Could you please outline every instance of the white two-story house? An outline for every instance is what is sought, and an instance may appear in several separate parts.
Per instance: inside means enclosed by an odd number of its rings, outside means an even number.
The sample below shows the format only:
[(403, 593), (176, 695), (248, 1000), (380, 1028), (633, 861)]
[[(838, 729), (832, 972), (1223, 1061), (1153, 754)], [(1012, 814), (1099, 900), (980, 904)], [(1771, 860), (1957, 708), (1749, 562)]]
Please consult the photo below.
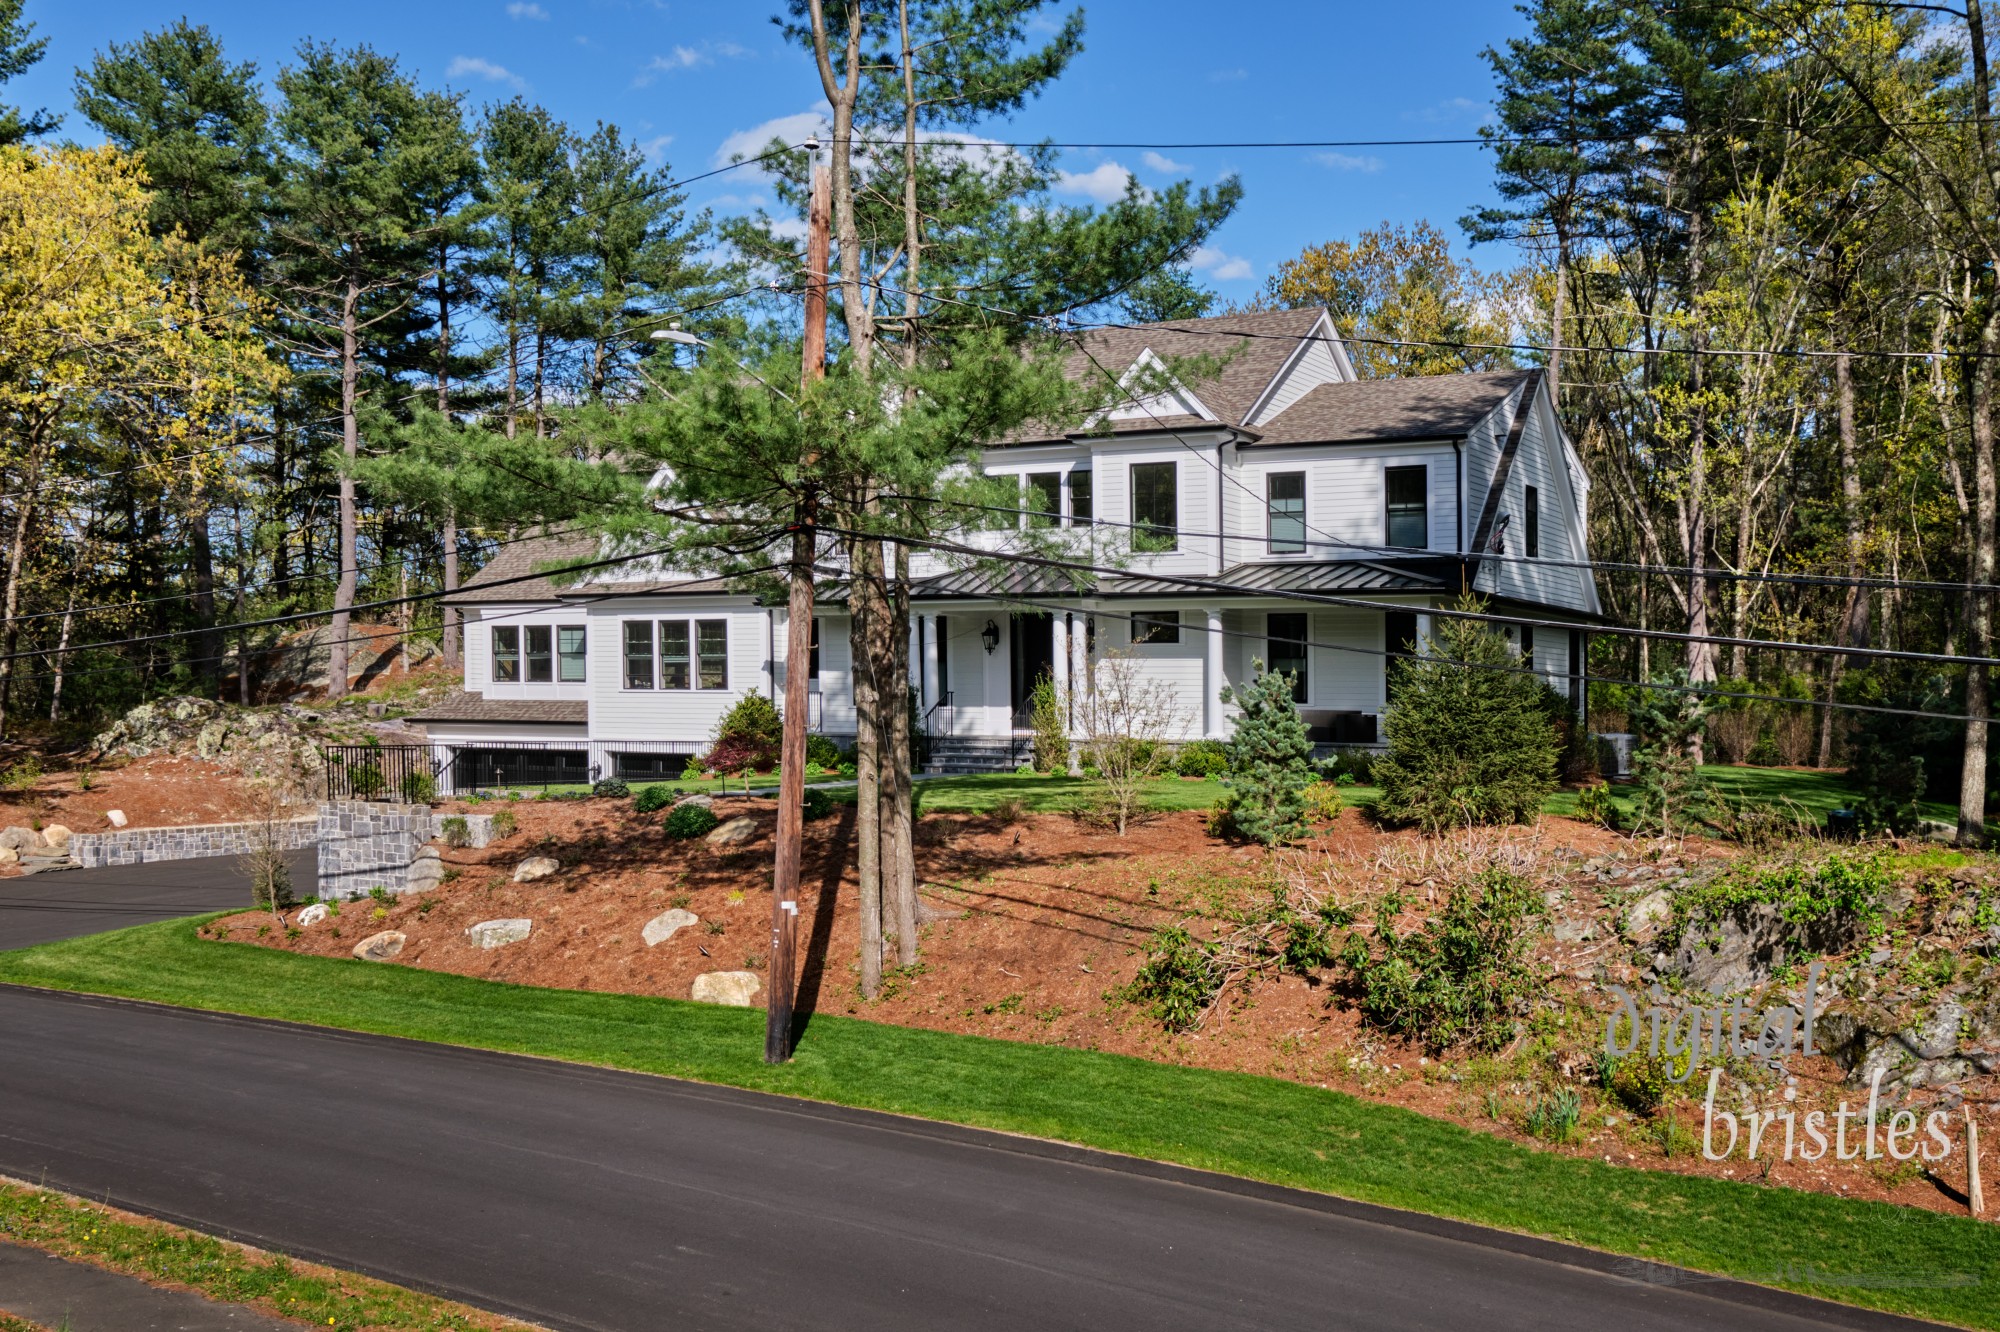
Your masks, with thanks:
[[(1226, 738), (1233, 722), (1222, 688), (1249, 680), (1254, 660), (1295, 676), (1295, 699), (1317, 742), (1328, 747), (1377, 745), (1389, 699), (1387, 663), (1427, 639), (1429, 612), (1473, 590), (1497, 612), (1545, 622), (1509, 628), (1525, 662), (1581, 703), (1585, 632), (1601, 610), (1586, 564), (1588, 481), (1537, 370), (1514, 370), (1402, 379), (1358, 380), (1336, 329), (1322, 309), (1254, 313), (1097, 332), (1075, 371), (1147, 383), (1149, 395), (1072, 434), (1029, 433), (981, 451), (987, 474), (1018, 479), (1022, 525), (1060, 528), (1072, 561), (1097, 570), (1079, 580), (1028, 562), (971, 564), (945, 551), (913, 550), (911, 672), (926, 730), (954, 757), (1019, 757), (1029, 692), (1047, 675), (1066, 698), (1104, 652), (1128, 652), (1175, 694), (1178, 738)], [(708, 579), (601, 570), (566, 588), (534, 575), (557, 561), (599, 558), (591, 540), (523, 542), (504, 549), (455, 599), (466, 618), (465, 691), (415, 716), (479, 783), (671, 776), (706, 745), (721, 714), (747, 690), (783, 696), (785, 611)], [(815, 616), (810, 726), (838, 738), (854, 732), (845, 611), (835, 594)], [(969, 523), (949, 541), (1004, 555), (1020, 539), (990, 523)], [(1197, 357), (1221, 368), (1197, 382), (1162, 381), (1158, 371)]]

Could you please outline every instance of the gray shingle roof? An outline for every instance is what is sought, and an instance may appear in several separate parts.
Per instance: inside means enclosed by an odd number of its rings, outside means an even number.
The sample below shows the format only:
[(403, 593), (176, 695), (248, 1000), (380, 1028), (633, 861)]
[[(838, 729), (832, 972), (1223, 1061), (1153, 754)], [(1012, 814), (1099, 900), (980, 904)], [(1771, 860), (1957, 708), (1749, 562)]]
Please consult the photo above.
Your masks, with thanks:
[[(1263, 311), (1091, 331), (1082, 336), (1089, 353), (1072, 353), (1065, 372), (1072, 378), (1102, 384), (1106, 372), (1120, 378), (1148, 348), (1165, 361), (1203, 357), (1220, 363), (1213, 375), (1188, 377), (1186, 385), (1225, 425), (1241, 425), (1253, 406), (1322, 315), (1320, 307)], [(1156, 420), (1146, 416), (1109, 423), (1109, 434), (1211, 425), (1196, 416), (1177, 415)], [(1062, 437), (1030, 426), (1006, 443), (1017, 444)]]
[(588, 703), (582, 700), (497, 700), (459, 691), (421, 711), (409, 715), (405, 720), (417, 722), (490, 722), (540, 724), (585, 724), (588, 719)]
[(1353, 442), (1423, 438), (1458, 438), (1466, 434), (1534, 373), (1524, 369), (1372, 380), (1318, 386), (1259, 428), (1260, 445)]
[(448, 604), (485, 604), (551, 601), (566, 598), (585, 598), (606, 592), (621, 594), (656, 593), (661, 595), (730, 592), (727, 581), (713, 578), (651, 580), (601, 581), (610, 568), (591, 570), (590, 582), (560, 586), (550, 577), (537, 574), (539, 568), (562, 562), (591, 563), (603, 558), (597, 537), (589, 535), (529, 538), (501, 548), (490, 562), (462, 585), (459, 593), (448, 599)]

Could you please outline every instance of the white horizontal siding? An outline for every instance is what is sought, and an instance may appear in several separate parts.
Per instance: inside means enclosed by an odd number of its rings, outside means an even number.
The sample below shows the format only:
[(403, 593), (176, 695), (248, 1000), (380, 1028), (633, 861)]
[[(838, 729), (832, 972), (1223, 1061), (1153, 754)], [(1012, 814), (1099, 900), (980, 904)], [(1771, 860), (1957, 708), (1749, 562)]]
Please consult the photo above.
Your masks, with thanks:
[[(539, 605), (474, 607), (464, 633), (466, 688), (494, 700), (588, 700), (594, 672), (590, 658), (595, 636), (584, 607)], [(522, 627), (533, 625), (550, 627), (552, 654), (556, 645), (553, 629), (560, 626), (584, 626), (587, 634), (584, 683), (496, 682), (492, 677), (492, 631), (495, 626)], [(525, 674), (525, 638), (523, 634), (521, 671)], [(560, 662), (552, 656), (552, 674), (559, 673)]]
[[(624, 599), (592, 606), (590, 620), (591, 735), (598, 740), (671, 741), (708, 741), (722, 715), (744, 695), (769, 689), (767, 668), (770, 622), (764, 610), (719, 598), (661, 598), (657, 600)], [(726, 619), (728, 642), (727, 688), (720, 690), (630, 690), (623, 688), (623, 622), (629, 619)]]

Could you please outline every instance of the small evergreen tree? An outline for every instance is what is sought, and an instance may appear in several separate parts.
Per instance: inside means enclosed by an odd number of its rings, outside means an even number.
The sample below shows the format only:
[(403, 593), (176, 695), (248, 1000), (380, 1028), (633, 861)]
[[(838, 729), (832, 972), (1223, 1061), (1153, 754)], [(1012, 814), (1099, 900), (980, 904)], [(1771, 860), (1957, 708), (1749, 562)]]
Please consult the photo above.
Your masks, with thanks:
[[(1392, 666), (1395, 701), (1386, 722), (1389, 752), (1373, 769), (1382, 790), (1375, 813), (1386, 822), (1417, 825), (1432, 834), (1451, 827), (1531, 821), (1555, 785), (1559, 737), (1543, 706), (1543, 686), (1537, 677), (1509, 669), (1518, 665), (1514, 650), (1502, 634), (1477, 621), (1452, 619), (1436, 624), (1427, 654), (1398, 660)], [(1478, 611), (1485, 603), (1465, 597), (1456, 608)]]
[(1671, 690), (1643, 690), (1628, 711), (1637, 742), (1633, 758), (1635, 832), (1655, 831), (1669, 837), (1684, 835), (1713, 804), (1710, 790), (1693, 757), (1693, 740), (1702, 732), (1711, 704), (1706, 695), (1686, 691), (1690, 679), (1685, 669), (1675, 669), (1655, 682), (1676, 687)]
[(1306, 787), (1315, 780), (1311, 741), (1294, 705), (1292, 675), (1266, 672), (1262, 661), (1252, 661), (1256, 679), (1239, 690), (1223, 689), (1223, 702), (1234, 702), (1242, 709), (1228, 747), (1231, 788), (1223, 807), (1237, 832), (1270, 846), (1297, 839), (1306, 832)]
[(1038, 680), (1030, 696), (1031, 725), (1033, 732), (1033, 760), (1037, 771), (1048, 774), (1059, 774), (1068, 772), (1070, 759), (1069, 748), (1061, 700), (1052, 680), (1045, 676)]

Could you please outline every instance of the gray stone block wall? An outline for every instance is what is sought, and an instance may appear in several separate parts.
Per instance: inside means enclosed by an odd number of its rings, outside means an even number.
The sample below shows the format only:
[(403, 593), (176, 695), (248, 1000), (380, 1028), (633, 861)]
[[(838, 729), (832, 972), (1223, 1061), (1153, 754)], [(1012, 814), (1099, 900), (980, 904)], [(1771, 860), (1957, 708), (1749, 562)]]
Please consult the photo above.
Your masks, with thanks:
[[(73, 833), (69, 843), (70, 854), (82, 867), (91, 868), (202, 858), (245, 855), (251, 851), (263, 826), (259, 821), (158, 828), (131, 828), (100, 833)], [(300, 818), (275, 821), (271, 826), (281, 850), (298, 850), (313, 846), (318, 839), (319, 819), (313, 815)]]

